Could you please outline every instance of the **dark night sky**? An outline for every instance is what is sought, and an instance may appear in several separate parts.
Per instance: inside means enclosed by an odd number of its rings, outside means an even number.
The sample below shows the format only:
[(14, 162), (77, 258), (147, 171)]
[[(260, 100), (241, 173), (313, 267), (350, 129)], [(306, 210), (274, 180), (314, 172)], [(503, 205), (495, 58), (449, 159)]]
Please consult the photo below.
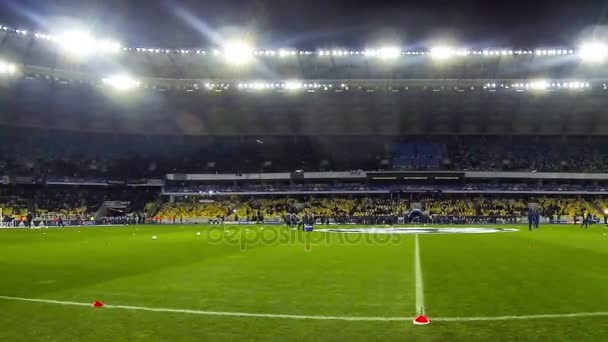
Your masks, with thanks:
[[(523, 1), (517, 0), (506, 1), (490, 0), (465, 1), (401, 0), (310, 0), (306, 1), (290, 0), (219, 0), (213, 1), (187, 0), (0, 0), (0, 23), (26, 28), (37, 28), (47, 32), (69, 17), (94, 28), (95, 32), (112, 34), (127, 45), (170, 47), (190, 47), (207, 46), (212, 35), (225, 37), (237, 27), (254, 33), (258, 46), (311, 48), (326, 47), (364, 48), (377, 42), (398, 43), (405, 48), (430, 45), (448, 39), (460, 46), (475, 47), (551, 47), (576, 45), (577, 41), (592, 34), (608, 39), (604, 24), (608, 24), (608, 1), (584, 0)], [(180, 12), (195, 19), (196, 23), (188, 22)]]

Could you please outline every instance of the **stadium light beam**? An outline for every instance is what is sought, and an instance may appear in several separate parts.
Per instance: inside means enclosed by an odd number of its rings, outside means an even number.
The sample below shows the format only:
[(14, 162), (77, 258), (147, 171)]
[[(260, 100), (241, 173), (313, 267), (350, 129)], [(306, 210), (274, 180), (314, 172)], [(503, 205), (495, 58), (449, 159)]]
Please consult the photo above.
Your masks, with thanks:
[(456, 53), (455, 49), (448, 47), (441, 46), (439, 47), (435, 47), (430, 50), (431, 57), (436, 60), (446, 60), (452, 58)]
[(57, 42), (62, 49), (67, 53), (73, 56), (79, 57), (88, 55), (94, 52), (95, 48), (95, 41), (93, 37), (88, 32), (84, 31), (72, 31), (61, 34), (57, 38)]
[(298, 90), (303, 88), (304, 86), (302, 82), (300, 81), (290, 80), (292, 81), (286, 81), (285, 84), (285, 89), (290, 90)]
[(70, 31), (57, 36), (56, 41), (65, 52), (74, 57), (84, 57), (98, 52), (107, 53), (118, 53), (121, 49), (120, 43), (110, 40), (98, 40), (86, 31)]
[(535, 90), (544, 90), (548, 89), (550, 84), (548, 81), (544, 80), (536, 80), (530, 83), (530, 89)]
[(0, 75), (12, 75), (16, 73), (17, 69), (16, 65), (14, 64), (1, 61), (0, 62)]
[(107, 85), (117, 90), (122, 91), (128, 91), (133, 89), (139, 86), (141, 82), (128, 75), (124, 75), (120, 74), (118, 75), (113, 75), (103, 79), (102, 82)]
[(248, 64), (253, 61), (253, 56), (254, 48), (249, 43), (241, 41), (234, 41), (228, 43), (224, 45), (223, 50), (223, 56), (227, 63), (238, 66)]
[(377, 50), (377, 55), (379, 59), (386, 60), (395, 59), (399, 57), (401, 55), (401, 51), (400, 48), (396, 47), (392, 47), (386, 46), (388, 47), (383, 47)]
[(122, 47), (120, 43), (114, 41), (108, 40), (104, 40), (99, 42), (96, 44), (96, 49), (101, 52), (108, 53), (113, 53), (111, 54), (118, 53), (121, 49)]
[(596, 42), (588, 42), (580, 46), (579, 51), (579, 56), (584, 62), (593, 63), (600, 63), (605, 61), (608, 56), (608, 45), (602, 43)]

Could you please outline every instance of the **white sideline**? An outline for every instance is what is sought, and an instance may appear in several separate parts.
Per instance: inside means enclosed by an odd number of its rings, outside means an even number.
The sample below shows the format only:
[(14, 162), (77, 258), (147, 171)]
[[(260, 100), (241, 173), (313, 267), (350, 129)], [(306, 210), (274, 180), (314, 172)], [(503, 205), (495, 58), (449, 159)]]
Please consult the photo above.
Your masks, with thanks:
[[(408, 319), (401, 317), (370, 317), (328, 316), (297, 315), (283, 314), (252, 313), (234, 312), (211, 311), (199, 310), (182, 309), (160, 308), (156, 308), (136, 306), (116, 305), (105, 304), (104, 308), (111, 309), (117, 309), (143, 311), (171, 313), (179, 313), (199, 315), (218, 316), (256, 317), (259, 318), (278, 318), (293, 319), (328, 320), (355, 321), (407, 321)], [(29, 298), (5, 296), (0, 296), (0, 299), (29, 302), (45, 303), (72, 306), (79, 306), (92, 307), (92, 303), (86, 303), (67, 301)]]
[(577, 313), (555, 314), (520, 315), (501, 316), (479, 317), (455, 317), (433, 318), (433, 321), (454, 322), (484, 321), (495, 321), (518, 320), (544, 319), (557, 318), (566, 318), (589, 317), (608, 316), (608, 311), (604, 312), (583, 312)]
[(415, 305), (416, 303), (415, 313), (423, 315), (424, 313), (424, 292), (422, 274), (419, 243), (419, 237), (417, 233), (415, 236), (415, 298)]
[[(301, 315), (281, 314), (251, 313), (211, 311), (182, 309), (159, 308), (155, 308), (136, 306), (114, 305), (105, 305), (105, 309), (117, 309), (154, 312), (191, 314), (197, 315), (216, 316), (252, 317), (261, 318), (277, 318), (307, 320), (327, 320), (350, 321), (390, 321), (409, 322), (412, 318), (402, 317), (396, 317), (328, 316)], [(591, 317), (604, 316), (608, 316), (608, 311), (604, 312), (587, 312), (560, 314), (548, 314), (509, 316), (481, 317), (431, 317), (433, 321), (452, 322), (485, 321), (521, 320), (534, 319), (561, 318)], [(52, 304), (70, 306), (91, 307), (92, 303), (30, 298), (6, 296), (0, 296), (0, 299), (16, 301)]]

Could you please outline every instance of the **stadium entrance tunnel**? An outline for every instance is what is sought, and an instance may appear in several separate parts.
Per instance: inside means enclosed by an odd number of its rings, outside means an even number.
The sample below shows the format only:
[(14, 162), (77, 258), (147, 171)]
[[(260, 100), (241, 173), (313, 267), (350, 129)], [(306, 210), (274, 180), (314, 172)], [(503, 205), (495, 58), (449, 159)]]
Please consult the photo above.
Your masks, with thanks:
[(412, 234), (484, 234), (503, 233), (518, 232), (520, 229), (508, 228), (492, 228), (470, 227), (453, 227), (431, 228), (413, 228), (397, 227), (389, 228), (372, 227), (368, 228), (356, 228), (334, 229), (314, 229), (318, 232), (334, 233), (357, 234), (405, 234), (403, 235)]

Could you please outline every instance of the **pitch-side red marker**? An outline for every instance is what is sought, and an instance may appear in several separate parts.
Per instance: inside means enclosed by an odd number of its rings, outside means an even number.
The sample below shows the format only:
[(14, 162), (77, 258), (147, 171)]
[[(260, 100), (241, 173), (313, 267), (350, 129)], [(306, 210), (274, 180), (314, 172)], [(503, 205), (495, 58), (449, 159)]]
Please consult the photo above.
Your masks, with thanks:
[(424, 315), (420, 315), (414, 319), (413, 322), (414, 325), (427, 325), (431, 322), (429, 318)]
[(104, 306), (105, 304), (103, 302), (99, 301), (95, 301), (92, 305), (92, 307), (97, 308), (105, 307)]

